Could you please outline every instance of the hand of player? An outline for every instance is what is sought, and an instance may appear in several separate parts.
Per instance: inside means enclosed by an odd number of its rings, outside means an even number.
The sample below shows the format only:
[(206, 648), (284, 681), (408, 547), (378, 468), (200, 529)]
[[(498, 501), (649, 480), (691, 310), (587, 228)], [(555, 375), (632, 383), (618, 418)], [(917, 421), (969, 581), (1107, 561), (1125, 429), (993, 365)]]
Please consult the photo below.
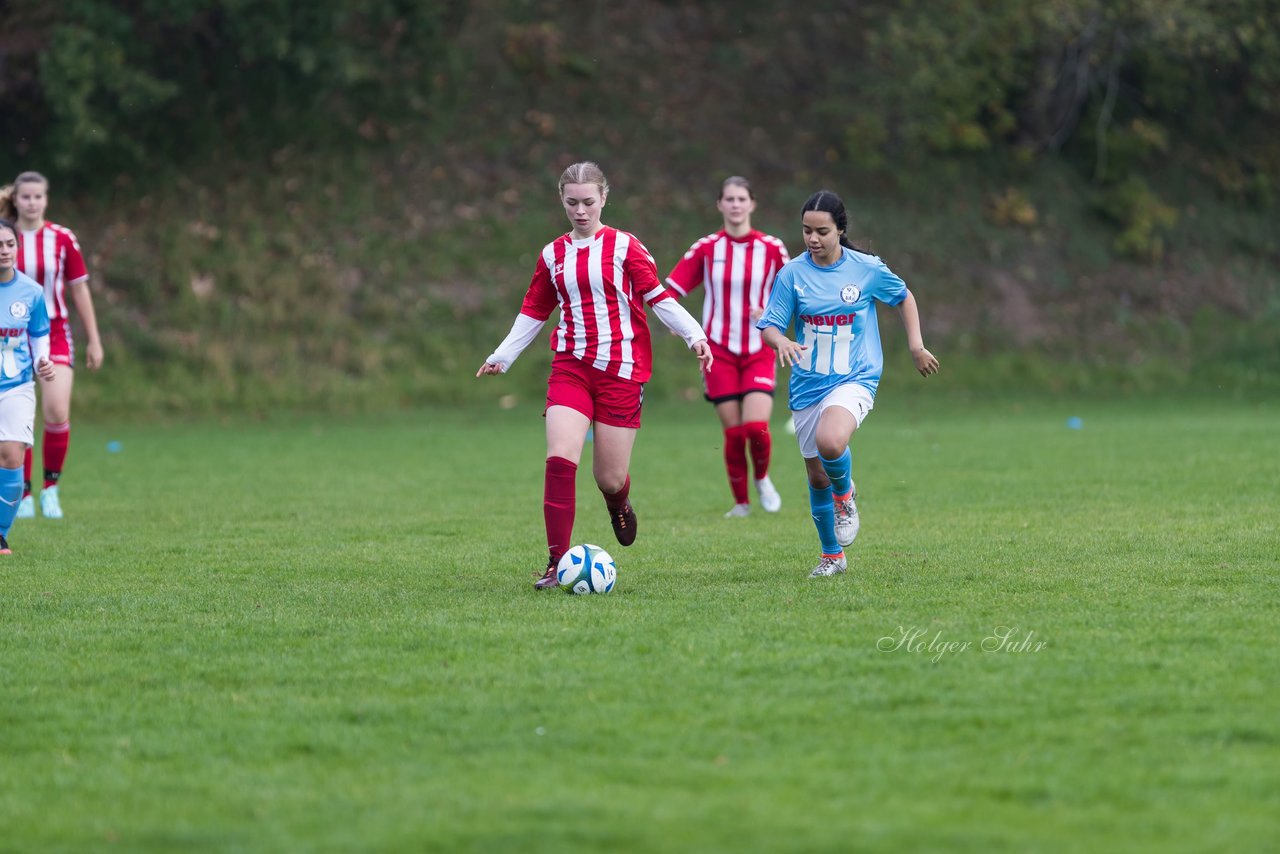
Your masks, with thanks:
[(922, 376), (927, 377), (938, 372), (939, 368), (939, 361), (926, 349), (922, 347), (917, 350), (912, 350), (911, 354), (917, 370)]
[(92, 370), (96, 370), (100, 368), (104, 359), (104, 353), (102, 345), (99, 341), (90, 341), (86, 347), (86, 366)]
[(700, 363), (700, 368), (704, 374), (709, 372), (713, 363), (714, 357), (706, 338), (695, 343), (691, 348), (697, 356)]
[(486, 361), (476, 373), (476, 377), (480, 377), (486, 375), (497, 375), (503, 373), (504, 371), (503, 367), (499, 364)]
[(46, 382), (52, 382), (56, 377), (56, 370), (54, 364), (48, 358), (41, 358), (35, 367), (36, 373), (40, 379)]
[(764, 307), (755, 307), (750, 310), (749, 315), (750, 319), (753, 323), (757, 322), (764, 313)]
[(800, 358), (803, 352), (808, 349), (808, 345), (801, 345), (796, 342), (789, 339), (783, 339), (777, 349), (780, 364), (794, 367), (800, 363)]

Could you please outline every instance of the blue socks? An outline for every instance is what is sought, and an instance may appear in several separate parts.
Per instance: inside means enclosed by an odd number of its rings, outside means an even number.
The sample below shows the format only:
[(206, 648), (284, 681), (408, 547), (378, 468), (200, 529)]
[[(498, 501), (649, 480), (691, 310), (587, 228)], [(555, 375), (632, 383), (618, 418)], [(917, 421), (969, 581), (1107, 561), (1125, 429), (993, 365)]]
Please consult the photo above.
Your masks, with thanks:
[(19, 504), (23, 496), (24, 473), (21, 464), (18, 468), (12, 469), (0, 468), (0, 536), (7, 536), (16, 516)]
[(852, 490), (851, 467), (851, 453), (847, 446), (842, 454), (833, 461), (819, 455), (819, 459), (824, 470), (831, 482), (833, 496), (848, 496)]
[(831, 488), (817, 489), (810, 485), (809, 490), (812, 517), (819, 536), (823, 555), (837, 556), (843, 554), (842, 548), (837, 541), (835, 531), (835, 512)]

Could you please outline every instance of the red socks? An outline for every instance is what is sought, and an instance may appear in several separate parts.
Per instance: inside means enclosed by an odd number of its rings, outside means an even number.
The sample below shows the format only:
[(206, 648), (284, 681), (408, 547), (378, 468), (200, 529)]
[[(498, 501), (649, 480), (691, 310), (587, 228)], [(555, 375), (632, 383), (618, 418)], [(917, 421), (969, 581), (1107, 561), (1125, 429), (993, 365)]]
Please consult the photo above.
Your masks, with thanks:
[(615, 493), (602, 492), (607, 507), (610, 511), (621, 509), (626, 503), (629, 495), (629, 491), (631, 484), (629, 474), (621, 488)]
[(771, 438), (768, 422), (764, 421), (747, 422), (742, 426), (749, 444), (755, 479), (759, 480), (767, 476), (771, 453)]
[[(70, 426), (69, 421), (58, 424), (46, 424), (43, 433), (43, 452), (44, 486), (48, 487), (57, 483), (65, 462), (69, 444)], [(31, 494), (30, 487), (32, 479), (33, 461), (32, 448), (27, 448), (24, 457), (23, 475), (24, 485), (24, 497)]]
[(735, 504), (749, 504), (748, 487), (748, 471), (747, 452), (749, 447), (754, 476), (758, 480), (767, 476), (771, 453), (771, 439), (768, 423), (764, 421), (753, 421), (734, 427), (724, 428), (724, 459)]
[(724, 428), (724, 459), (730, 487), (736, 504), (744, 504), (749, 503), (747, 480), (748, 475), (746, 449), (748, 435), (745, 425)]
[(570, 546), (575, 512), (576, 494), (575, 490), (577, 465), (564, 458), (552, 456), (546, 459), (544, 490), (544, 515), (549, 555), (553, 564), (557, 563)]
[[(68, 449), (70, 432), (70, 425), (69, 421), (56, 424), (46, 423), (44, 427), (43, 446), (44, 487), (52, 486), (57, 483), (64, 464)], [(29, 468), (26, 473), (29, 477)]]

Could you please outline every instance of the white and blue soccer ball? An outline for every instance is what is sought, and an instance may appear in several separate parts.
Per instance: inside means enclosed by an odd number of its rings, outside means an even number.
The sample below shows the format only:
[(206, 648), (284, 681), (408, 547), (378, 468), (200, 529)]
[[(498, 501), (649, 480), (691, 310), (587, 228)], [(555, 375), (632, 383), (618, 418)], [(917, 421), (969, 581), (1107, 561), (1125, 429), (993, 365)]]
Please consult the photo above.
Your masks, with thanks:
[(564, 553), (557, 566), (557, 579), (560, 587), (568, 593), (573, 594), (607, 593), (612, 590), (616, 580), (616, 565), (613, 558), (601, 547), (591, 544), (581, 544), (572, 547)]

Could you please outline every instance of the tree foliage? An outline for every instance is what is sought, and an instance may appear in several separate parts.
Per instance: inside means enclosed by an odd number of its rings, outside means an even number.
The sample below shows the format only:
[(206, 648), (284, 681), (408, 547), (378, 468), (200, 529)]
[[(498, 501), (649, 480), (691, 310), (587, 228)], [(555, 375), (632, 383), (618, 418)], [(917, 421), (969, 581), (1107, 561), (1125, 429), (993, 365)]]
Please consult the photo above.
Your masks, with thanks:
[(1279, 164), (1271, 130), (1280, 120), (1280, 5), (1274, 0), (1123, 0), (1052, 0), (1032, 4), (1019, 0), (909, 0), (861, 5), (864, 58), (860, 65), (859, 108), (845, 135), (853, 152), (878, 159), (887, 148), (924, 157), (979, 151), (1021, 151), (1030, 155), (1075, 147), (1090, 159), (1093, 180), (1104, 183), (1125, 177), (1135, 162), (1165, 154), (1171, 137), (1203, 150), (1207, 157), (1232, 161), (1225, 172), (1249, 172), (1258, 180), (1241, 190), (1270, 197)]
[(152, 166), (156, 160), (205, 155), (213, 148), (277, 142), (283, 131), (309, 136), (378, 133), (380, 116), (421, 114), (427, 109), (451, 29), (458, 21), (461, 3), (374, 0), (357, 4), (339, 0), (163, 0), (18, 0), (8, 19), (0, 104), (8, 115), (20, 114), (24, 131), (18, 141), (18, 156), (37, 149), (64, 175)]

